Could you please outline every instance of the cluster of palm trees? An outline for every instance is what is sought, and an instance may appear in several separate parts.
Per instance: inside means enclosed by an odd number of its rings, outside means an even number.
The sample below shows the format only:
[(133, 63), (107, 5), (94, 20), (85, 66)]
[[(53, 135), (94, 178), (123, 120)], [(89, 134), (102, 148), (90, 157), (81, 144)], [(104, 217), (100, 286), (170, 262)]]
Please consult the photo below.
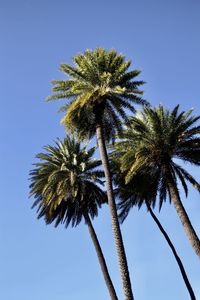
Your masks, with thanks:
[[(186, 195), (188, 194), (188, 181), (200, 192), (200, 183), (179, 164), (177, 159), (196, 165), (200, 165), (200, 127), (197, 123), (200, 117), (192, 116), (192, 111), (180, 112), (177, 105), (171, 112), (160, 105), (156, 108), (152, 108), (149, 103), (142, 98), (143, 93), (139, 87), (145, 82), (135, 79), (141, 72), (137, 70), (129, 71), (131, 63), (114, 50), (106, 50), (99, 48), (93, 51), (89, 50), (75, 56), (73, 65), (62, 64), (60, 68), (67, 76), (66, 80), (53, 80), (53, 94), (47, 100), (68, 99), (68, 103), (60, 108), (65, 113), (62, 120), (67, 132), (67, 137), (62, 141), (58, 139), (54, 146), (45, 146), (45, 152), (37, 155), (38, 161), (30, 174), (31, 183), (30, 187), (31, 193), (35, 198), (33, 207), (37, 207), (38, 218), (43, 217), (48, 225), (54, 222), (56, 226), (60, 224), (76, 226), (84, 219), (95, 247), (107, 288), (111, 299), (118, 299), (114, 286), (110, 277), (103, 253), (91, 220), (98, 215), (98, 210), (103, 204), (108, 203), (125, 300), (134, 300), (126, 255), (119, 223), (124, 221), (132, 207), (146, 205), (148, 211), (164, 236), (174, 255), (189, 293), (191, 299), (196, 299), (183, 265), (169, 237), (153, 211), (157, 201), (160, 209), (167, 199), (173, 203), (188, 238), (196, 254), (200, 257), (200, 242), (182, 203), (179, 191), (178, 184), (181, 183)], [(91, 139), (96, 136), (97, 147), (90, 148), (81, 145), (81, 141)], [(100, 160), (94, 159), (94, 153), (98, 147)], [(136, 110), (135, 105), (143, 105), (143, 110)]]

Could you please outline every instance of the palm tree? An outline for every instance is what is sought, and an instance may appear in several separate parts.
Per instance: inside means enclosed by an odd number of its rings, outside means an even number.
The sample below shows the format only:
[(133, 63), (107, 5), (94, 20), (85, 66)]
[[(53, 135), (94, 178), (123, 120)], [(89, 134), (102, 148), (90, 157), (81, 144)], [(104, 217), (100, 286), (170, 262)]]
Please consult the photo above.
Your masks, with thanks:
[(148, 104), (139, 96), (143, 93), (137, 88), (145, 82), (133, 80), (141, 73), (138, 70), (128, 71), (131, 61), (125, 61), (125, 57), (119, 54), (114, 50), (107, 51), (103, 49), (99, 48), (93, 51), (87, 50), (83, 54), (79, 54), (74, 57), (74, 67), (63, 63), (60, 68), (69, 77), (65, 80), (57, 80), (53, 81), (54, 86), (53, 89), (54, 94), (48, 100), (67, 98), (70, 101), (60, 109), (66, 111), (63, 121), (67, 129), (78, 134), (78, 136), (83, 138), (96, 136), (102, 162), (105, 174), (107, 194), (111, 217), (112, 226), (121, 274), (125, 298), (127, 300), (132, 300), (133, 296), (127, 261), (118, 219), (115, 201), (113, 191), (111, 175), (106, 145), (106, 142), (110, 141), (116, 131), (120, 131), (122, 127), (121, 123), (121, 119), (127, 120), (126, 109), (135, 112), (134, 104)]
[(116, 151), (115, 155), (121, 163), (121, 170), (126, 173), (126, 183), (128, 183), (138, 171), (151, 178), (156, 184), (156, 190), (159, 196), (159, 207), (161, 208), (163, 203), (169, 195), (170, 204), (172, 201), (190, 242), (196, 254), (200, 257), (200, 241), (192, 225), (184, 207), (181, 201), (178, 186), (178, 180), (180, 181), (187, 197), (188, 192), (187, 181), (193, 185), (200, 192), (200, 186), (193, 176), (186, 171), (183, 167), (178, 164), (177, 159), (199, 166), (200, 164), (200, 140), (199, 136), (200, 130), (200, 126), (196, 124), (200, 117), (191, 116), (192, 111), (178, 113), (179, 106), (177, 106), (170, 112), (161, 105), (156, 109), (146, 107), (143, 112), (138, 113), (136, 116), (131, 118), (128, 125), (124, 130), (121, 135), (122, 140), (116, 144)]
[(41, 153), (36, 156), (41, 161), (35, 164), (36, 168), (30, 172), (32, 182), (30, 186), (31, 191), (31, 195), (34, 195), (35, 199), (33, 207), (37, 206), (38, 219), (43, 217), (48, 225), (55, 221), (55, 227), (62, 223), (67, 227), (71, 223), (72, 227), (77, 226), (83, 218), (87, 226), (96, 251), (105, 281), (112, 300), (118, 300), (117, 296), (109, 274), (104, 256), (96, 234), (91, 221), (98, 213), (98, 209), (102, 204), (107, 202), (106, 194), (99, 187), (102, 183), (101, 178), (105, 175), (97, 167), (102, 163), (98, 160), (92, 159), (95, 149), (94, 147), (88, 150), (84, 146), (82, 149), (80, 143), (75, 140), (75, 138), (66, 137), (63, 141), (58, 140), (53, 148), (51, 145), (45, 147), (46, 153)]
[(118, 207), (119, 213), (119, 218), (122, 224), (132, 208), (136, 206), (140, 209), (142, 205), (146, 205), (148, 211), (164, 237), (170, 248), (172, 252), (180, 270), (183, 279), (190, 296), (191, 300), (196, 300), (194, 292), (188, 278), (182, 262), (174, 246), (167, 233), (154, 213), (152, 208), (154, 208), (156, 203), (157, 185), (156, 181), (152, 180), (152, 178), (138, 172), (132, 178), (128, 184), (125, 183), (125, 174), (120, 172), (120, 164), (119, 166), (116, 159), (115, 163), (113, 160), (112, 164), (115, 174), (114, 178), (116, 186), (115, 192), (119, 199)]

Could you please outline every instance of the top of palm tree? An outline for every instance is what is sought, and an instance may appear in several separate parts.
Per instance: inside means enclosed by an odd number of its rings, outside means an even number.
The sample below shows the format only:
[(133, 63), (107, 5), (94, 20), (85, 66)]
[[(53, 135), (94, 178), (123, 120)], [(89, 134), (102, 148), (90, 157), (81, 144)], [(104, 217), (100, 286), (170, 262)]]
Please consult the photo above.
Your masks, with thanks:
[(125, 173), (125, 179), (126, 183), (130, 182), (136, 174), (141, 172), (152, 179), (151, 180), (157, 182), (157, 188), (160, 198), (160, 208), (163, 202), (166, 198), (167, 194), (169, 195), (169, 189), (166, 177), (166, 167), (170, 171), (175, 183), (179, 179), (184, 189), (187, 197), (188, 190), (186, 182), (187, 180), (200, 192), (200, 185), (184, 168), (177, 163), (177, 159), (196, 165), (200, 165), (200, 126), (196, 124), (200, 117), (198, 116), (192, 116), (192, 110), (185, 112), (179, 112), (179, 106), (177, 106), (170, 112), (161, 105), (156, 108), (145, 107), (143, 111), (130, 118), (129, 125), (123, 131), (121, 135), (122, 140), (116, 143), (113, 155), (120, 165), (121, 171)]
[(98, 169), (101, 163), (100, 161), (92, 158), (95, 150), (94, 147), (87, 150), (86, 147), (81, 147), (80, 143), (76, 141), (74, 137), (66, 137), (63, 141), (57, 140), (54, 147), (49, 145), (43, 148), (47, 151), (36, 156), (41, 161), (34, 164), (37, 167), (30, 172), (30, 177), (31, 183), (30, 187), (31, 191), (30, 194), (34, 196), (35, 199), (33, 207), (37, 206), (38, 218), (44, 217), (47, 224), (54, 222), (56, 227), (59, 223), (64, 223), (66, 227), (71, 223), (72, 227), (78, 225), (85, 213), (88, 214), (93, 218), (97, 215), (98, 209), (103, 203), (107, 202), (106, 196), (99, 186), (103, 184), (102, 179), (104, 173)]
[(106, 138), (109, 139), (113, 136), (114, 131), (121, 129), (121, 118), (127, 121), (126, 109), (135, 112), (134, 104), (147, 104), (147, 102), (141, 98), (142, 92), (137, 88), (145, 82), (134, 79), (140, 74), (139, 70), (128, 71), (132, 61), (126, 61), (124, 56), (119, 54), (114, 50), (105, 50), (101, 48), (94, 50), (87, 50), (82, 54), (76, 55), (73, 60), (74, 66), (65, 64), (61, 64), (60, 69), (69, 77), (65, 80), (55, 80), (52, 82), (54, 86), (53, 89), (54, 94), (48, 98), (48, 100), (61, 99), (68, 99), (69, 102), (60, 109), (66, 112), (63, 121), (67, 129), (73, 131), (78, 131), (79, 135), (84, 138), (93, 136), (95, 132), (95, 125), (98, 119), (103, 123)]

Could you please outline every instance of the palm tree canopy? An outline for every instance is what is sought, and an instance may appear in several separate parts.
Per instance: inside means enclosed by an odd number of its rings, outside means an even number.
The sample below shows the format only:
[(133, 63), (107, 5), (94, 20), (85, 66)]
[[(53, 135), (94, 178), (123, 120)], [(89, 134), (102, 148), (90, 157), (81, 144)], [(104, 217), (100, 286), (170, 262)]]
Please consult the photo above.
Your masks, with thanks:
[(157, 180), (152, 180), (148, 175), (143, 172), (138, 172), (133, 176), (129, 182), (126, 182), (126, 172), (121, 172), (119, 162), (116, 158), (116, 152), (110, 153), (110, 160), (112, 172), (113, 176), (112, 176), (115, 186), (114, 192), (117, 198), (117, 207), (119, 219), (122, 224), (132, 208), (135, 206), (137, 206), (139, 210), (146, 201), (147, 203), (154, 208), (156, 203), (157, 189)]
[(125, 183), (132, 182), (137, 173), (142, 173), (144, 177), (151, 178), (152, 183), (160, 198), (160, 209), (168, 194), (170, 199), (169, 189), (166, 172), (166, 166), (171, 174), (175, 183), (179, 179), (187, 196), (188, 192), (187, 181), (191, 183), (200, 192), (200, 186), (193, 176), (187, 172), (184, 168), (177, 163), (177, 159), (199, 166), (200, 164), (200, 126), (196, 124), (200, 117), (191, 115), (192, 111), (184, 112), (179, 112), (179, 106), (177, 106), (170, 112), (161, 105), (156, 108), (145, 107), (143, 111), (131, 118), (127, 127), (126, 126), (120, 136), (122, 138), (115, 145), (115, 149), (112, 155), (119, 164), (122, 172), (125, 173)]
[(141, 97), (142, 92), (137, 88), (145, 82), (134, 79), (140, 74), (139, 70), (128, 71), (132, 61), (126, 61), (124, 56), (119, 54), (114, 50), (105, 50), (98, 47), (95, 51), (87, 50), (82, 54), (76, 55), (73, 60), (74, 66), (65, 64), (61, 64), (60, 68), (69, 78), (65, 80), (55, 80), (52, 82), (54, 86), (53, 89), (54, 94), (48, 98), (48, 100), (61, 99), (65, 98), (69, 100), (67, 104), (61, 107), (61, 111), (66, 111), (63, 121), (67, 129), (72, 131), (76, 130), (82, 138), (94, 136), (95, 132), (95, 125), (98, 118), (103, 123), (104, 135), (108, 141), (112, 137), (114, 132), (121, 129), (121, 118), (127, 120), (125, 109), (128, 109), (133, 112), (135, 112), (134, 104), (148, 104)]
[(107, 202), (107, 198), (105, 192), (101, 190), (100, 185), (103, 185), (102, 178), (105, 174), (98, 168), (101, 164), (100, 161), (92, 158), (95, 151), (94, 147), (87, 150), (86, 147), (81, 148), (81, 144), (75, 140), (75, 138), (66, 137), (63, 141), (57, 140), (54, 147), (49, 145), (43, 148), (47, 151), (36, 155), (40, 162), (33, 164), (37, 167), (30, 172), (30, 177), (31, 183), (30, 187), (31, 191), (30, 194), (34, 196), (35, 199), (33, 207), (37, 206), (38, 218), (44, 217), (47, 224), (54, 222), (56, 227), (59, 223), (64, 223), (66, 227), (71, 223), (72, 227), (78, 225), (86, 213), (92, 218), (97, 217), (98, 209), (103, 203)]

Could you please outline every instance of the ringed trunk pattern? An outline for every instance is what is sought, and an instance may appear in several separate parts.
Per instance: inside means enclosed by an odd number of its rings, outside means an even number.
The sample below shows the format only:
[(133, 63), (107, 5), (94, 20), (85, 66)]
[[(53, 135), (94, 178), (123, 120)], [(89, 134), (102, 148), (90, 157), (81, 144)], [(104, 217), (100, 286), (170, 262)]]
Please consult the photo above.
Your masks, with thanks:
[(180, 270), (182, 276), (188, 291), (190, 295), (191, 300), (196, 300), (196, 298), (193, 290), (191, 286), (185, 270), (181, 260), (177, 253), (175, 248), (168, 235), (162, 226), (160, 222), (152, 210), (151, 207), (147, 201), (146, 204), (146, 205), (151, 216), (157, 225), (161, 232), (165, 238), (170, 248), (173, 253)]
[(89, 215), (85, 213), (84, 216), (87, 226), (96, 251), (100, 265), (104, 278), (105, 282), (109, 292), (110, 296), (112, 300), (118, 300), (118, 298), (116, 294), (115, 289), (113, 285), (112, 281), (109, 274), (105, 259), (100, 245), (96, 234), (91, 221)]
[(175, 182), (169, 170), (167, 176), (168, 180), (168, 183), (170, 195), (175, 208), (180, 219), (186, 234), (195, 252), (200, 259), (200, 241), (193, 227), (182, 203), (179, 194)]
[(104, 170), (106, 182), (106, 187), (109, 207), (110, 209), (111, 220), (112, 224), (112, 228), (114, 235), (115, 243), (117, 252), (121, 275), (123, 287), (125, 298), (125, 300), (132, 300), (134, 299), (132, 291), (131, 284), (128, 267), (125, 251), (122, 236), (118, 219), (116, 206), (113, 193), (112, 183), (109, 165), (109, 162), (103, 134), (102, 125), (100, 121), (96, 126), (96, 136), (101, 158)]

